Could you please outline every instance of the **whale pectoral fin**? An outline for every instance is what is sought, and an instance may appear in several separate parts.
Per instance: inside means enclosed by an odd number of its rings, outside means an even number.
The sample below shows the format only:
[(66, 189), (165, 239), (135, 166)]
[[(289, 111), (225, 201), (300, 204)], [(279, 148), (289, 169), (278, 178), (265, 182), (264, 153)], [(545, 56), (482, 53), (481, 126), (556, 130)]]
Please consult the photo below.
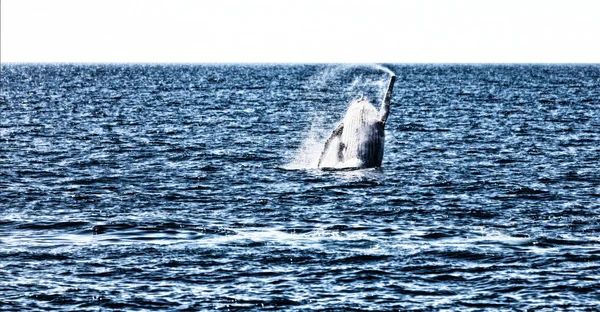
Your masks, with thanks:
[(381, 105), (380, 112), (380, 121), (381, 121), (384, 126), (386, 122), (389, 115), (391, 98), (394, 84), (395, 82), (396, 76), (392, 75), (389, 82), (387, 90)]
[[(321, 167), (321, 165), (328, 151), (333, 140), (340, 137), (342, 133), (344, 128), (343, 123), (340, 123), (333, 131), (332, 133), (326, 142), (322, 151), (320, 158), (319, 157), (318, 167)], [(340, 153), (342, 153), (343, 147), (341, 142), (338, 148), (338, 153), (337, 151), (338, 158), (340, 157)]]

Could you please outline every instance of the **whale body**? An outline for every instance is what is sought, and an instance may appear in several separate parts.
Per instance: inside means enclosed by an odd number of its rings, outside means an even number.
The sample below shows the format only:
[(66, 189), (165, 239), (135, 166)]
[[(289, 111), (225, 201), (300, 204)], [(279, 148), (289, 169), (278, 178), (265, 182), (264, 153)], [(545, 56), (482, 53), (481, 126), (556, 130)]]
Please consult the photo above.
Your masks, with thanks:
[(367, 168), (380, 167), (382, 162), (384, 150), (384, 129), (389, 113), (392, 91), (395, 80), (395, 75), (392, 75), (379, 111), (365, 99), (361, 98), (352, 102), (349, 106), (346, 113), (340, 122), (335, 128), (324, 146), (318, 163), (318, 167), (323, 169), (328, 168), (338, 169), (339, 168)]

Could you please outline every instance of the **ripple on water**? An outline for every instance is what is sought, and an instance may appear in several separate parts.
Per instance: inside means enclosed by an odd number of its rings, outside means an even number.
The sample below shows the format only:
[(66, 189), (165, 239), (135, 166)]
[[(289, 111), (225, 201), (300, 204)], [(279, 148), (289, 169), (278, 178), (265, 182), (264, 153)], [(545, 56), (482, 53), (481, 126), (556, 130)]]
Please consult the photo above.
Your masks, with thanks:
[(323, 143), (351, 100), (360, 94), (377, 103), (389, 75), (369, 65), (112, 65), (2, 64), (0, 96), (0, 305), (3, 310), (203, 310), (226, 309), (318, 310), (593, 310), (598, 306), (600, 270), (598, 144), (600, 68), (595, 65), (392, 65), (397, 78), (386, 132), (386, 149), (382, 169), (322, 171), (314, 168)]

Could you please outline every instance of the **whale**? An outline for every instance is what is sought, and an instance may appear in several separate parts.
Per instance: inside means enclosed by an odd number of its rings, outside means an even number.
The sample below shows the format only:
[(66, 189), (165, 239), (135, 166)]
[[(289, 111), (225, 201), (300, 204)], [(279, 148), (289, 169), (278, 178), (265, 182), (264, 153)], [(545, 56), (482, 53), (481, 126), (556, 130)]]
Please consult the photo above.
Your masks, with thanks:
[(384, 128), (390, 112), (390, 103), (394, 84), (396, 76), (392, 74), (380, 106), (379, 111), (363, 97), (355, 100), (350, 103), (344, 116), (334, 129), (324, 145), (318, 163), (318, 168), (323, 169), (350, 169), (354, 168), (359, 169), (381, 167), (384, 151)]

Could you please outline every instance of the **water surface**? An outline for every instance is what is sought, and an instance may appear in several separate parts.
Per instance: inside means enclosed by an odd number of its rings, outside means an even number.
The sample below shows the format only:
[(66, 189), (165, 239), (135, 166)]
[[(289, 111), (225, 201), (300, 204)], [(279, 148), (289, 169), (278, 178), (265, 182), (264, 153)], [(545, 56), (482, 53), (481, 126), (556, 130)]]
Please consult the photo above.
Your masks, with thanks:
[(377, 106), (387, 83), (387, 73), (370, 66), (327, 65), (134, 65), (2, 64), (0, 104), (0, 310), (201, 310), (226, 309), (321, 310), (365, 309), (382, 310), (553, 310), (557, 309), (596, 310), (600, 302), (600, 65), (394, 65), (389, 67), (398, 75), (386, 130), (386, 148), (382, 168), (353, 171), (322, 171), (313, 168), (321, 145), (352, 99), (363, 94)]

